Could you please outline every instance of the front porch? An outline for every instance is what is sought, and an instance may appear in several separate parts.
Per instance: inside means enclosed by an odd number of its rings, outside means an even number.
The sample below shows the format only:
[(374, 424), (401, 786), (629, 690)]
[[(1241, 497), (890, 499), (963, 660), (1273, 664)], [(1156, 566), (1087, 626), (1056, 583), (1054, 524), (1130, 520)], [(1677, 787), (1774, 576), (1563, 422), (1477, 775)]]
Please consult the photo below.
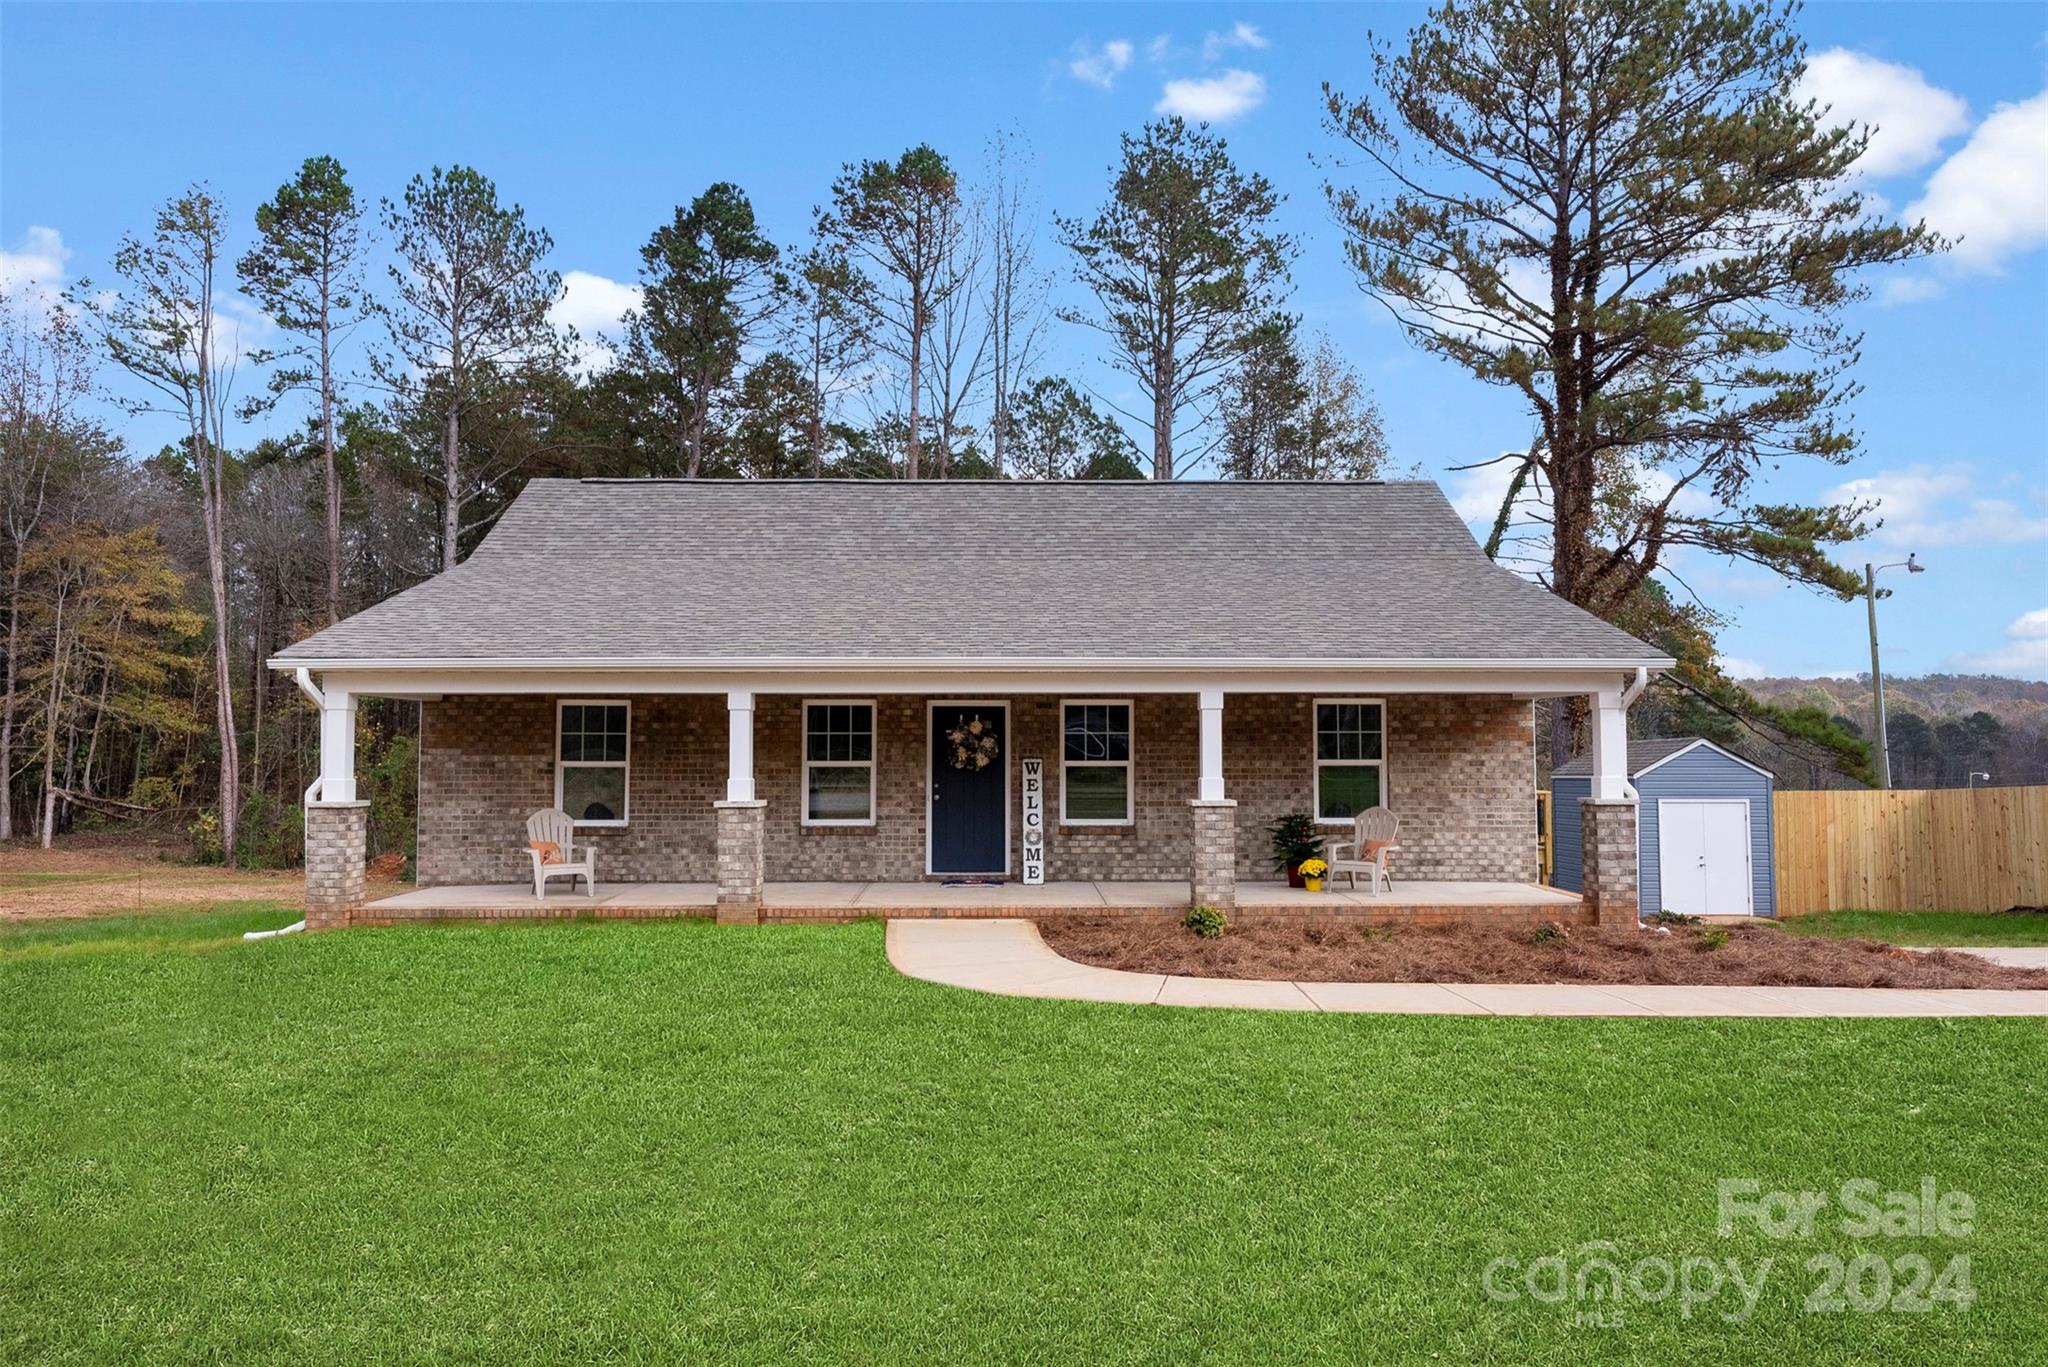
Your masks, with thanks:
[[(422, 692), (417, 891), (369, 903), (360, 878), (365, 818), (352, 773), (355, 698), (369, 691), (404, 697), (387, 681), (301, 680), (323, 705), (323, 775), (308, 809), (308, 927), (444, 918), (711, 916), (731, 924), (896, 916), (1175, 915), (1196, 903), (1238, 915), (1390, 920), (1500, 916), (1519, 921), (1633, 918), (1633, 823), (1586, 822), (1591, 890), (1584, 898), (1538, 886), (1533, 699), (1577, 684), (1501, 673), (1402, 675), (1386, 671), (1341, 689), (1169, 689), (1150, 677), (1107, 687), (1006, 676), (955, 689), (889, 693), (863, 677), (815, 678), (801, 691), (675, 689), (608, 689), (467, 676), (468, 692)], [(1293, 891), (1274, 881), (1270, 828), (1289, 814), (1307, 814), (1324, 841), (1349, 835), (1353, 813), (1382, 804), (1401, 818), (1390, 893)], [(594, 851), (600, 895), (531, 896), (525, 827), (530, 813), (552, 807), (571, 813), (577, 848)], [(1597, 754), (1613, 753), (1628, 695), (1620, 687), (1592, 694)], [(1005, 880), (997, 887), (947, 887), (939, 880), (965, 874)]]
[[(767, 922), (847, 921), (868, 918), (1027, 918), (1054, 915), (1179, 917), (1190, 904), (1190, 887), (1186, 881), (1110, 881), (1078, 880), (1029, 885), (1010, 881), (999, 886), (949, 886), (933, 882), (768, 882), (761, 889), (761, 919)], [(1330, 919), (1416, 923), (1484, 918), (1518, 921), (1581, 921), (1589, 915), (1579, 895), (1526, 883), (1474, 881), (1401, 881), (1379, 897), (1342, 887), (1313, 893), (1276, 882), (1238, 883), (1236, 919)], [(715, 915), (720, 893), (715, 882), (643, 882), (600, 885), (595, 896), (553, 888), (544, 900), (535, 898), (529, 885), (476, 884), (419, 889), (368, 902), (353, 919), (357, 925), (431, 920), (646, 919)]]

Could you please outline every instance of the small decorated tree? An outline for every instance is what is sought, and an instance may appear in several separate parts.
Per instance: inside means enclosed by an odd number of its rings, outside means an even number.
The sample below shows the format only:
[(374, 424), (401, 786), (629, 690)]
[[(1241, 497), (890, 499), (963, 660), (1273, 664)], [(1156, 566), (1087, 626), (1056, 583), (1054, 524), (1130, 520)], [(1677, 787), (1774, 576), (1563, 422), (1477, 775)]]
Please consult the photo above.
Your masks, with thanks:
[(1298, 869), (1302, 862), (1321, 855), (1322, 838), (1312, 817), (1304, 812), (1282, 815), (1269, 826), (1275, 868), (1286, 876), (1291, 886), (1304, 886)]

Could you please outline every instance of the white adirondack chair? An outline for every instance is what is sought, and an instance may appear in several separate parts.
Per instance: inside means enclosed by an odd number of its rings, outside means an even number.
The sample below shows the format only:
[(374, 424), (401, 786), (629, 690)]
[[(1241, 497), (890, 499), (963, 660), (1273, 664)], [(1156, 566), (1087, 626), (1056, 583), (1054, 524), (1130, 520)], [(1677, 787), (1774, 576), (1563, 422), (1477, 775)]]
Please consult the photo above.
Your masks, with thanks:
[(585, 843), (579, 850), (571, 844), (574, 828), (572, 819), (560, 809), (535, 811), (529, 816), (526, 826), (529, 842), (553, 842), (560, 852), (562, 863), (543, 863), (541, 853), (528, 846), (525, 850), (532, 862), (536, 900), (544, 900), (546, 879), (568, 877), (573, 879), (580, 876), (586, 882), (586, 895), (595, 895), (594, 871), (595, 847)]
[[(1376, 896), (1383, 889), (1391, 891), (1391, 879), (1387, 871), (1389, 856), (1399, 848), (1394, 842), (1398, 835), (1400, 818), (1383, 806), (1375, 806), (1355, 817), (1352, 841), (1331, 843), (1327, 849), (1328, 876), (1333, 879), (1340, 873), (1346, 875), (1350, 887), (1355, 890), (1357, 872), (1368, 872), (1370, 894)], [(1385, 842), (1371, 858), (1365, 857), (1364, 852), (1368, 841)]]

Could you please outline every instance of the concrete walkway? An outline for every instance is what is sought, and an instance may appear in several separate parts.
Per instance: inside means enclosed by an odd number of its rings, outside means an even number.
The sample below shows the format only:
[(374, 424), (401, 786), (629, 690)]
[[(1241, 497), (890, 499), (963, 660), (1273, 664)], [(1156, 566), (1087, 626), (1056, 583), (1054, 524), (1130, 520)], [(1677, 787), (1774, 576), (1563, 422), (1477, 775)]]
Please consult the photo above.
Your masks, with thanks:
[[(1327, 983), (1201, 978), (1101, 969), (1055, 955), (1029, 920), (891, 920), (887, 924), (887, 952), (892, 965), (909, 977), (1002, 995), (1103, 1002), (1335, 1012), (1540, 1016), (1775, 1017), (1849, 1017), (2048, 1016), (2048, 990), (1923, 990), (1791, 987), (1534, 984)], [(2041, 954), (2039, 950), (1997, 950), (1984, 955)]]

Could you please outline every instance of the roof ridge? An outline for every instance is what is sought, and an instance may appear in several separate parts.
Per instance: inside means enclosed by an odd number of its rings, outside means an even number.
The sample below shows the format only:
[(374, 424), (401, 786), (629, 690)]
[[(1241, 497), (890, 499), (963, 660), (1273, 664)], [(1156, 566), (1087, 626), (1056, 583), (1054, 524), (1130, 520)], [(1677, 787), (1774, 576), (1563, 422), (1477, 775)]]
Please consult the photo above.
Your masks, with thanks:
[(587, 476), (579, 477), (536, 477), (527, 484), (640, 487), (751, 487), (830, 486), (934, 490), (956, 487), (988, 487), (1036, 490), (1054, 488), (1085, 490), (1146, 488), (1159, 489), (1210, 488), (1257, 489), (1283, 487), (1294, 488), (1441, 487), (1431, 479), (1312, 480), (1302, 479), (1241, 480), (1229, 479), (1177, 479), (1164, 481), (1149, 479), (1045, 480), (986, 477), (908, 480), (895, 478), (807, 477), (747, 478), (743, 477)]

